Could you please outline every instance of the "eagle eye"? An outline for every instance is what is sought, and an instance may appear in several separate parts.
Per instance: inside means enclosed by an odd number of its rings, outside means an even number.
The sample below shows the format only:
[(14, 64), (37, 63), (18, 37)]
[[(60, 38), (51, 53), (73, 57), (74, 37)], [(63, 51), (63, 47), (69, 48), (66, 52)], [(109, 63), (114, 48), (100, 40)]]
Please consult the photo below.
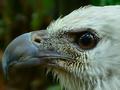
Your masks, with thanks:
[(84, 31), (82, 32), (81, 32), (77, 35), (76, 40), (76, 42), (81, 49), (86, 50), (94, 48), (97, 44), (99, 40), (99, 39), (96, 34), (89, 31)]

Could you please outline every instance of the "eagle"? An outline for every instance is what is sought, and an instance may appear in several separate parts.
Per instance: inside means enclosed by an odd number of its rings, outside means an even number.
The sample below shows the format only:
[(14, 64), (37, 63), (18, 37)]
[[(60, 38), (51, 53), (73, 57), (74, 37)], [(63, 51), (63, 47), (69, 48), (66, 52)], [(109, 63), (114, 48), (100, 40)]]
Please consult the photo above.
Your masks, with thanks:
[(64, 90), (120, 90), (120, 24), (120, 5), (112, 5), (110, 6), (86, 6), (75, 10), (66, 16), (58, 18), (57, 20), (52, 22), (46, 29), (47, 30), (40, 30), (27, 33), (24, 34), (19, 36), (9, 44), (5, 51), (3, 56), (2, 63), (4, 74), (6, 76), (9, 78), (9, 72), (13, 69), (19, 68), (28, 67), (40, 66), (47, 69), (47, 72), (51, 71), (53, 75), (59, 82), (61, 86), (62, 87), (66, 89)]

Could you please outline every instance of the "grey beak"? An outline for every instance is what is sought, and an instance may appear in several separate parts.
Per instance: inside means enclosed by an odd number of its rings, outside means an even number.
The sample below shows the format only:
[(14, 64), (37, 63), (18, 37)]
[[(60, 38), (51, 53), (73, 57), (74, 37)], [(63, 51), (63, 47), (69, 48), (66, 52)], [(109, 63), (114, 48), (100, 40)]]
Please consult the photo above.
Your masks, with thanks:
[(26, 56), (33, 55), (37, 52), (37, 48), (31, 43), (31, 37), (30, 39), (31, 33), (28, 33), (24, 34), (18, 37), (9, 44), (5, 51), (2, 59), (2, 62), (3, 70), (6, 77), (8, 74), (8, 69), (10, 65), (11, 64), (15, 62), (18, 62), (22, 55)]
[[(36, 65), (42, 65), (46, 63), (52, 63), (52, 60), (48, 60), (51, 59), (61, 58), (64, 59), (69, 59), (65, 57), (64, 56), (62, 53), (58, 52), (54, 51), (56, 50), (43, 49), (44, 46), (36, 45), (37, 44), (33, 43), (32, 38), (33, 34), (35, 35), (39, 34), (39, 37), (44, 39), (45, 33), (45, 29), (44, 31), (32, 32), (24, 34), (18, 37), (9, 44), (4, 53), (2, 60), (2, 64), (4, 73), (6, 77), (8, 76), (9, 68), (13, 68), (13, 69), (17, 67), (30, 67)], [(38, 40), (36, 41), (40, 43)]]

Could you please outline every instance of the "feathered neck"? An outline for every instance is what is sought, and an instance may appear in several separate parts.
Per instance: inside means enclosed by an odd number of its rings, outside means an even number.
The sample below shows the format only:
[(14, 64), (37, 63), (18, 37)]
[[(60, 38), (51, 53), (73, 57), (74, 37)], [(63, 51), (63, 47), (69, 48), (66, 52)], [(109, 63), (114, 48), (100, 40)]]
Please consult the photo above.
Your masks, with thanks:
[(84, 76), (76, 77), (75, 76), (68, 73), (61, 73), (57, 72), (54, 74), (55, 78), (56, 76), (62, 88), (65, 88), (65, 90), (119, 90), (120, 88), (120, 78), (116, 76), (105, 77), (99, 76), (100, 77), (92, 76), (94, 77), (87, 75), (89, 76), (83, 77)]

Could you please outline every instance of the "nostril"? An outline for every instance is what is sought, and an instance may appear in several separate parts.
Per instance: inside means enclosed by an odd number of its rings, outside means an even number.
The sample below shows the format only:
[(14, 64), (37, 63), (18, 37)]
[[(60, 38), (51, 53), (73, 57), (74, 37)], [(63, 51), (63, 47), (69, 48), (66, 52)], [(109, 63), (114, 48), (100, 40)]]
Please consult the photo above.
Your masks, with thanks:
[(40, 38), (36, 38), (35, 37), (34, 42), (39, 43), (41, 43), (41, 39)]
[(39, 45), (41, 43), (42, 39), (40, 36), (36, 35), (35, 34), (32, 38), (32, 42), (35, 44)]

